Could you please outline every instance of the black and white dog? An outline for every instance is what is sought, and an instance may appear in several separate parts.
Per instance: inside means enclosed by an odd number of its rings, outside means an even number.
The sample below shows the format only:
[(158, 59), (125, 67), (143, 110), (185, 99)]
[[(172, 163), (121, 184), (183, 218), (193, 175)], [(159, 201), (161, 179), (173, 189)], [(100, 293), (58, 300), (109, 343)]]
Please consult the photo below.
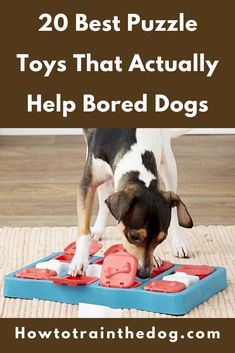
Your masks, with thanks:
[[(87, 145), (87, 154), (83, 177), (80, 184), (78, 199), (78, 209), (79, 229), (76, 252), (70, 266), (69, 273), (73, 276), (85, 273), (88, 262), (88, 257), (91, 238), (98, 240), (104, 232), (109, 211), (117, 219), (124, 247), (127, 252), (135, 256), (138, 260), (138, 276), (143, 278), (148, 277), (154, 265), (159, 262), (155, 249), (166, 237), (169, 229), (172, 234), (172, 247), (174, 255), (180, 257), (188, 257), (189, 254), (181, 227), (191, 228), (194, 224), (184, 204), (176, 193), (177, 189), (177, 172), (175, 159), (171, 147), (171, 129), (146, 129), (142, 128), (122, 129), (115, 128), (111, 129), (105, 128), (103, 129), (84, 129), (84, 134)], [(95, 224), (91, 232), (90, 223), (93, 203), (96, 190), (98, 190), (99, 203), (100, 207)], [(167, 191), (160, 190), (159, 177), (163, 180)]]

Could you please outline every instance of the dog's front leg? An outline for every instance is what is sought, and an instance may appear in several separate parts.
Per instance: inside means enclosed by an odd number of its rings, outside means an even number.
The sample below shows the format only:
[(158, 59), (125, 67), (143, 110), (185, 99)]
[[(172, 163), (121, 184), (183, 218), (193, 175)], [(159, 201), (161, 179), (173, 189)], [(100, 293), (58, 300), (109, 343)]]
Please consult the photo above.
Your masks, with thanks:
[(92, 229), (92, 237), (93, 239), (98, 241), (104, 233), (105, 230), (107, 217), (109, 213), (109, 210), (105, 202), (105, 201), (114, 191), (113, 184), (112, 180), (108, 180), (98, 187), (99, 208), (99, 210), (97, 218), (93, 228)]
[(84, 178), (79, 189), (78, 198), (78, 221), (79, 225), (78, 229), (79, 233), (79, 237), (76, 243), (76, 251), (69, 268), (69, 274), (73, 276), (84, 275), (87, 269), (91, 239), (90, 223), (94, 198), (97, 186), (89, 182), (87, 186), (87, 180)]

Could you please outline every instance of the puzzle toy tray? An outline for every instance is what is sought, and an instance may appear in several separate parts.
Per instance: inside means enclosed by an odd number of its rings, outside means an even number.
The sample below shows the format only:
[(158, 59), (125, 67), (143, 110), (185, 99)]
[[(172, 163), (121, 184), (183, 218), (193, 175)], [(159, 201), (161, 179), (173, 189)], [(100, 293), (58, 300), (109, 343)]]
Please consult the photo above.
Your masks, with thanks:
[(153, 269), (149, 278), (143, 279), (136, 277), (138, 264), (136, 259), (124, 251), (121, 244), (114, 245), (105, 252), (103, 257), (94, 256), (96, 252), (102, 247), (100, 243), (92, 241), (90, 252), (89, 264), (86, 276), (72, 277), (68, 275), (68, 268), (75, 251), (75, 242), (69, 245), (61, 252), (54, 253), (36, 262), (5, 276), (4, 291), (4, 297), (28, 299), (38, 299), (54, 301), (71, 304), (87, 303), (104, 305), (114, 308), (130, 308), (174, 315), (184, 315), (198, 305), (204, 302), (217, 293), (227, 287), (226, 270), (220, 267), (172, 264), (164, 260), (160, 267)]

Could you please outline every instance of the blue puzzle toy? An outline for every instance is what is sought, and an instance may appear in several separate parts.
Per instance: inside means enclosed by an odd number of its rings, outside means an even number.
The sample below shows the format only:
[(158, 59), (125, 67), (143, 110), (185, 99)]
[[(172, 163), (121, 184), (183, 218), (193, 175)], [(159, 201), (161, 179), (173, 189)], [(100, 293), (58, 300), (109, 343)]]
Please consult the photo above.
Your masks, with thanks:
[(115, 308), (130, 308), (174, 315), (183, 315), (227, 287), (226, 272), (224, 268), (218, 267), (172, 264), (163, 260), (162, 266), (153, 269), (151, 277), (144, 280), (136, 277), (137, 261), (134, 257), (124, 252), (121, 245), (114, 245), (105, 252), (103, 257), (93, 256), (101, 247), (101, 243), (92, 242), (87, 276), (72, 277), (68, 275), (68, 268), (75, 251), (75, 243), (70, 244), (63, 252), (54, 253), (36, 262), (5, 276), (4, 297), (14, 298), (33, 299), (33, 298), (73, 304), (86, 303), (103, 305)]

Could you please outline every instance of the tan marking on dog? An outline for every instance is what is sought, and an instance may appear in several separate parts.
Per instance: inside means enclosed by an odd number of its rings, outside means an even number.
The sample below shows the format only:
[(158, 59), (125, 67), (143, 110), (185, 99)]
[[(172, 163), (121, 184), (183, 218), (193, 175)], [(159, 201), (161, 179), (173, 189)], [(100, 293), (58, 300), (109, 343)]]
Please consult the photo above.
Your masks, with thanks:
[(129, 253), (134, 256), (138, 259), (142, 259), (144, 256), (144, 247), (138, 247), (133, 244), (130, 244), (127, 239), (124, 233), (124, 229), (125, 227), (123, 223), (121, 221), (118, 225), (118, 231), (122, 239), (122, 242), (125, 250)]
[(91, 186), (88, 189), (85, 200), (85, 202), (83, 202), (80, 192), (78, 193), (77, 206), (78, 217), (79, 235), (90, 235), (91, 231), (90, 228), (90, 224), (92, 212), (92, 210), (96, 188)]
[(162, 231), (158, 234), (157, 238), (159, 242), (160, 241), (161, 241), (165, 239), (166, 237), (166, 233)]
[[(122, 239), (123, 245), (125, 250), (132, 255), (136, 257), (138, 261), (142, 262), (144, 264), (149, 264), (150, 268), (154, 266), (153, 258), (153, 254), (156, 247), (153, 242), (149, 245), (147, 253), (144, 246), (137, 246), (134, 244), (129, 243), (129, 242), (124, 234), (125, 225), (124, 227), (124, 225), (121, 221), (118, 226), (118, 230)], [(162, 231), (157, 235), (157, 240), (160, 241), (165, 239), (166, 237), (166, 233)], [(147, 231), (148, 230), (144, 229), (139, 230), (144, 232), (141, 234), (147, 237)]]
[[(139, 260), (142, 260), (143, 262), (145, 255), (145, 247), (143, 246), (137, 246), (133, 244), (129, 243), (129, 242), (124, 234), (124, 229), (125, 227), (123, 223), (121, 221), (118, 226), (118, 229), (120, 233), (120, 237), (121, 236), (124, 248), (128, 253), (134, 256)], [(146, 234), (147, 236), (147, 233)]]
[(126, 178), (129, 176), (125, 175), (121, 178), (119, 186), (119, 188), (120, 191), (126, 191), (124, 192), (128, 195), (126, 196), (132, 196), (134, 192), (135, 193), (140, 187), (135, 183), (130, 183), (128, 180), (128, 184)]
[(144, 228), (140, 229), (139, 228), (136, 232), (141, 240), (144, 242), (145, 238), (146, 240), (147, 234), (147, 230)]
[(124, 234), (122, 232), (122, 240), (125, 250), (130, 254), (134, 256), (139, 260), (144, 259), (145, 250), (144, 246), (137, 246), (133, 244), (129, 243)]

